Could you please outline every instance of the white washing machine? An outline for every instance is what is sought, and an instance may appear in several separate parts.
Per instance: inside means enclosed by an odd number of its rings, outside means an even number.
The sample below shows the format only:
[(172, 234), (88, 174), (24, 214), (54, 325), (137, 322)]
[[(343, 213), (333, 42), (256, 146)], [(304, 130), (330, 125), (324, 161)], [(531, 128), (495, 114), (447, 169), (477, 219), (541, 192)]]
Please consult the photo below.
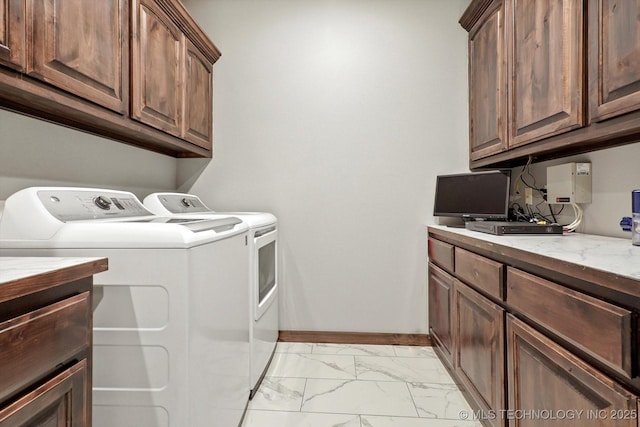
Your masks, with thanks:
[(216, 212), (208, 208), (197, 195), (177, 193), (154, 193), (144, 198), (144, 205), (151, 211), (159, 215), (232, 215), (241, 219), (249, 225), (249, 253), (250, 275), (249, 287), (250, 307), (250, 385), (252, 392), (251, 397), (255, 394), (273, 356), (278, 338), (279, 326), (278, 319), (277, 226), (277, 218), (270, 213), (248, 212)]
[(249, 398), (249, 324), (246, 313), (249, 308), (247, 244), (248, 226), (237, 218), (221, 215), (204, 218), (186, 217), (161, 218), (150, 213), (133, 194), (114, 190), (39, 187), (22, 190), (7, 199), (0, 222), (0, 255), (59, 256), (90, 256), (109, 257), (109, 271), (94, 276), (95, 298), (93, 349), (93, 427), (187, 427), (236, 426), (240, 424)]

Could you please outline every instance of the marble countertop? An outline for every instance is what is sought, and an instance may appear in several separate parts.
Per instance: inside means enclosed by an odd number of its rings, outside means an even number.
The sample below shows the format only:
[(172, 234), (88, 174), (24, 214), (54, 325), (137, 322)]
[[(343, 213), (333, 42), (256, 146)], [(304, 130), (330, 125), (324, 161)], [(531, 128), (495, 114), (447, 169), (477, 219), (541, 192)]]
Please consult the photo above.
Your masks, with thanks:
[(22, 280), (35, 278), (39, 276), (43, 276), (63, 270), (67, 270), (85, 266), (87, 264), (95, 264), (99, 261), (104, 260), (104, 268), (98, 267), (96, 272), (102, 271), (106, 270), (106, 261), (104, 258), (84, 257), (0, 257), (0, 286)]
[(521, 235), (499, 236), (458, 228), (439, 225), (428, 225), (432, 229), (441, 230), (463, 236), (478, 239), (496, 246), (500, 246), (519, 250), (563, 261), (635, 280), (640, 280), (640, 246), (633, 246), (630, 239), (617, 238), (576, 233), (557, 235)]

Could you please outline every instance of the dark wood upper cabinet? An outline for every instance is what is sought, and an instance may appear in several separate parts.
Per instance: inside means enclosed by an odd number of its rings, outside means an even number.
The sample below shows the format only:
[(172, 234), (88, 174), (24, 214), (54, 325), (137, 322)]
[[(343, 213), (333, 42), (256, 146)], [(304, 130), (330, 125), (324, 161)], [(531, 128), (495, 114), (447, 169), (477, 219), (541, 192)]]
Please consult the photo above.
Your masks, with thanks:
[(103, 0), (99, 1), (73, 0), (31, 0), (32, 10), (32, 18), (29, 23), (29, 27), (32, 39), (32, 48), (28, 57), (27, 74), (119, 113), (127, 113), (127, 108), (128, 78), (128, 14), (125, 0)]
[(134, 0), (132, 60), (132, 118), (176, 136), (208, 150), (212, 150), (212, 72), (215, 59), (207, 55), (189, 39), (177, 23), (173, 22), (168, 11), (160, 7), (160, 3), (152, 0)]
[(510, 108), (510, 136), (509, 145), (513, 147), (565, 132), (583, 126), (583, 34), (583, 9), (581, 0), (515, 0), (509, 4), (513, 7), (510, 31), (511, 53), (509, 94)]
[(592, 121), (601, 121), (640, 109), (640, 0), (621, 1), (607, 0), (589, 0), (589, 55), (590, 117)]
[(185, 46), (184, 36), (167, 14), (152, 1), (134, 0), (133, 5), (132, 76), (132, 117), (154, 127), (176, 136), (180, 136), (183, 95), (183, 89), (181, 85), (183, 81), (182, 68)]
[(506, 104), (507, 100), (506, 79), (506, 55), (504, 26), (505, 20), (505, 13), (503, 1), (496, 1), (485, 13), (485, 17), (472, 29), (469, 35), (469, 81), (470, 159), (474, 160), (503, 151), (507, 148), (506, 129)]
[(187, 40), (186, 47), (185, 76), (184, 117), (182, 134), (185, 139), (204, 148), (211, 148), (212, 129), (213, 125), (212, 97), (213, 87), (212, 80), (213, 65), (191, 41)]
[(212, 157), (212, 86), (213, 66), (221, 54), (179, 0), (0, 0), (0, 107), (175, 157)]
[[(508, 168), (524, 164), (530, 157), (538, 162), (640, 141), (640, 0), (472, 0), (459, 22), (469, 33), (469, 66), (470, 168)], [(498, 80), (500, 57), (506, 65), (506, 78)], [(507, 94), (506, 106), (501, 109), (500, 91)], [(499, 46), (500, 51), (488, 50), (487, 46)], [(507, 129), (501, 134), (501, 120)], [(504, 31), (499, 30), (502, 15)]]
[(28, 0), (0, 0), (0, 64), (20, 71), (24, 70), (25, 60), (25, 39), (26, 35), (25, 28), (25, 2)]

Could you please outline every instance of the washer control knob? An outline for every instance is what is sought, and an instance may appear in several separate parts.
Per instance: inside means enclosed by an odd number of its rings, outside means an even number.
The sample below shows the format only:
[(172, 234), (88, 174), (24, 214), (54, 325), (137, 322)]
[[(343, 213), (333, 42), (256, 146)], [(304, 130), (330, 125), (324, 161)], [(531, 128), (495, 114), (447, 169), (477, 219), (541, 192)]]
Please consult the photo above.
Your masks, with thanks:
[(190, 207), (191, 205), (188, 199), (186, 198), (182, 198), (181, 200), (181, 204), (185, 207)]
[(99, 208), (105, 210), (109, 210), (112, 203), (111, 201), (110, 201), (106, 198), (102, 196), (97, 196), (94, 200), (95, 205)]

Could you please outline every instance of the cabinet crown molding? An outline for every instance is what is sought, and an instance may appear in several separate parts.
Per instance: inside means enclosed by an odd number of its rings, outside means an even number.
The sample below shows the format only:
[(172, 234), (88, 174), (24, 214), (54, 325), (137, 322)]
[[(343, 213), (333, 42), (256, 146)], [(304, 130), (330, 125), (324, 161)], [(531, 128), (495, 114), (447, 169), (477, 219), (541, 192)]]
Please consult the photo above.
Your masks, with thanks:
[(472, 1), (463, 14), (459, 21), (460, 25), (469, 32), (482, 16), (496, 0), (472, 0)]
[(167, 14), (184, 34), (191, 40), (194, 45), (198, 47), (204, 56), (213, 64), (221, 57), (221, 53), (212, 41), (206, 35), (202, 29), (179, 0), (154, 0), (157, 5)]

